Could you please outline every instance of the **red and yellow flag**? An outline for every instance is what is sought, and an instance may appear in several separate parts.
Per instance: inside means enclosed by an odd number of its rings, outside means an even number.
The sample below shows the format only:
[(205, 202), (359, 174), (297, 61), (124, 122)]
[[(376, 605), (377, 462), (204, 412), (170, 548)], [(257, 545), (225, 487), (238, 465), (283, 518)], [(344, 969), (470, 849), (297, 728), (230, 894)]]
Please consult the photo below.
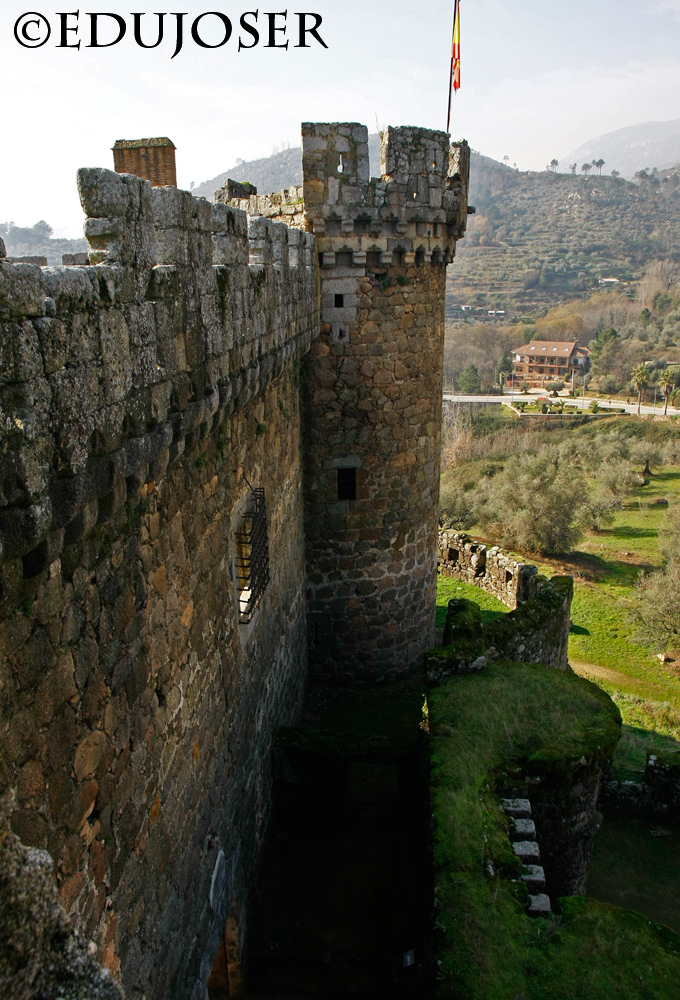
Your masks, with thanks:
[(454, 5), (454, 11), (453, 34), (451, 66), (447, 122), (447, 133), (450, 128), (451, 106), (451, 100), (454, 91), (458, 91), (460, 87), (460, 5), (459, 0), (455, 0)]

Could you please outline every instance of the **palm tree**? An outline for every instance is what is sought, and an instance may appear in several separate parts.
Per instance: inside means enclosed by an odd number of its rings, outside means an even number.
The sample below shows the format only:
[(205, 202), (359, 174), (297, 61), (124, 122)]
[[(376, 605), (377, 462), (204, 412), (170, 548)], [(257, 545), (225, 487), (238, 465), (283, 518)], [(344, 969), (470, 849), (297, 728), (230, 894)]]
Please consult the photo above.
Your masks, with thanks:
[(671, 394), (676, 385), (676, 375), (670, 368), (666, 368), (659, 376), (658, 383), (665, 400), (664, 417), (667, 413), (669, 399)]
[(556, 172), (557, 167), (559, 163), (559, 161), (555, 158), (553, 158), (550, 163), (550, 166), (554, 174), (554, 172)]
[(645, 389), (649, 383), (650, 371), (646, 363), (640, 363), (631, 373), (631, 379), (638, 394), (638, 415), (640, 415), (643, 395)]
[(576, 174), (577, 167), (577, 163), (574, 163), (570, 164), (570, 170), (573, 176)]
[(581, 167), (582, 172), (587, 176), (592, 168), (592, 164), (590, 163), (584, 163)]
[(593, 166), (594, 166), (598, 169), (599, 173), (600, 177), (601, 176), (602, 168), (605, 164), (605, 160), (601, 158), (597, 160), (593, 160)]

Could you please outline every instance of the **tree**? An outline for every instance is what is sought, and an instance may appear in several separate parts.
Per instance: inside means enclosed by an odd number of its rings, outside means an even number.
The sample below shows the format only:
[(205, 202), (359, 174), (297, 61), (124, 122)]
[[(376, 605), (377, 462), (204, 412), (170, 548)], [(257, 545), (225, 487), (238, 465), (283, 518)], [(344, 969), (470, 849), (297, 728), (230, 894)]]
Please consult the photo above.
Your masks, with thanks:
[(667, 414), (669, 399), (676, 386), (676, 373), (668, 367), (661, 372), (658, 378), (658, 385), (662, 392), (665, 401), (664, 416)]
[(573, 163), (571, 164), (570, 165), (570, 170), (572, 175), (575, 175), (578, 166), (577, 163)]
[(550, 168), (552, 169), (553, 173), (556, 172), (557, 167), (559, 163), (558, 159), (554, 158), (550, 161)]
[(620, 173), (618, 170), (614, 169), (611, 172), (611, 177), (615, 179), (620, 177)]
[(605, 163), (604, 159), (592, 160), (592, 166), (598, 169), (600, 177), (601, 176), (602, 168)]
[(675, 560), (664, 569), (643, 577), (637, 587), (637, 601), (633, 608), (642, 635), (649, 640), (667, 646), (671, 644), (677, 645), (680, 634), (680, 564)]
[(493, 477), (482, 479), (476, 491), (478, 507), (479, 522), (490, 535), (502, 543), (524, 551), (548, 555), (567, 552), (573, 548), (581, 536), (581, 524), (585, 514), (584, 505), (587, 492), (584, 476), (568, 462), (563, 462), (551, 451), (546, 448), (536, 455), (521, 454)]
[(650, 371), (646, 363), (641, 363), (635, 367), (631, 373), (631, 379), (638, 394), (638, 415), (640, 415), (643, 396), (644, 391), (649, 383)]
[(596, 338), (590, 341), (589, 346), (591, 353), (591, 363), (596, 372), (598, 364), (606, 350), (612, 342), (618, 340), (619, 336), (617, 332), (613, 327), (599, 331)]
[(584, 163), (581, 167), (582, 172), (587, 176), (592, 168), (592, 164), (590, 163)]
[(513, 360), (507, 347), (503, 350), (503, 354), (496, 367), (496, 375), (497, 379), (500, 379), (501, 374), (508, 378), (512, 374), (513, 368)]
[(481, 393), (481, 380), (477, 366), (471, 363), (465, 369), (460, 376), (458, 388), (460, 393), (469, 395), (473, 395)]
[(474, 525), (477, 517), (475, 506), (475, 491), (471, 489), (466, 489), (454, 473), (442, 478), (440, 498), (440, 514), (439, 521), (440, 527), (449, 530), (465, 531)]
[(677, 646), (680, 635), (680, 504), (676, 504), (669, 509), (663, 528), (659, 534), (661, 551), (664, 557), (664, 565), (662, 569), (647, 575), (643, 574), (637, 584), (635, 598), (631, 608), (642, 638), (666, 647)]

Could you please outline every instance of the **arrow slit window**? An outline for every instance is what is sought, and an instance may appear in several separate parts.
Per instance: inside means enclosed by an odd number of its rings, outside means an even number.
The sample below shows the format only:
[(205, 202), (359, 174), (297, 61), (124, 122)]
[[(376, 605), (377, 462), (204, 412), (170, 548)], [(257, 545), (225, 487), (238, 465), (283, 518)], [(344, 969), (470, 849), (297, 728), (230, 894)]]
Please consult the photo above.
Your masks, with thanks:
[(266, 506), (264, 489), (260, 488), (252, 491), (246, 510), (235, 533), (236, 551), (236, 574), (239, 620), (240, 624), (246, 625), (250, 623), (270, 580)]

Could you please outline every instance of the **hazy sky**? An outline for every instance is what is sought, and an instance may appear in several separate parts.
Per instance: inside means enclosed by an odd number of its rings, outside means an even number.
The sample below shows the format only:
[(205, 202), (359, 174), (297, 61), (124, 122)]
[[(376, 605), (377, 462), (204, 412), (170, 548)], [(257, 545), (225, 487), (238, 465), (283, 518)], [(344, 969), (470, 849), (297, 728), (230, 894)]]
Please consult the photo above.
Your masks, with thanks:
[[(239, 16), (257, 5), (216, 0), (134, 0), (73, 0), (68, 5), (50, 0), (0, 0), (0, 76), (3, 88), (0, 155), (0, 220), (29, 226), (43, 217), (62, 235), (81, 235), (82, 216), (75, 187), (75, 171), (80, 165), (112, 167), (111, 147), (116, 139), (168, 135), (176, 145), (180, 187), (211, 178), (237, 161), (271, 154), (273, 145), (298, 144), (300, 121), (360, 121), (370, 127), (407, 124), (445, 128), (453, 0), (312, 0), (288, 9), (291, 43), (288, 51), (259, 47), (238, 53)], [(454, 101), (452, 132), (483, 153), (501, 159), (506, 153), (521, 169), (540, 169), (593, 136), (642, 121), (680, 118), (680, 0), (462, 0), (462, 87)], [(132, 11), (146, 14), (147, 32), (155, 27), (154, 11), (187, 12), (186, 22), (207, 11), (218, 9), (234, 21), (234, 36), (223, 49), (201, 50), (187, 36), (183, 51), (172, 61), (175, 18), (165, 18), (170, 37), (157, 50), (140, 50), (132, 40)], [(120, 13), (129, 25), (126, 39), (112, 48), (88, 49), (88, 12)], [(16, 19), (31, 8), (44, 15), (52, 24), (52, 38), (43, 48), (23, 49), (13, 39)], [(317, 11), (324, 19), (320, 32), (330, 48), (296, 49), (295, 11)], [(59, 11), (79, 10), (80, 49), (59, 49)], [(286, 9), (283, 3), (257, 7), (262, 21), (266, 12)], [(109, 21), (100, 40), (113, 38)], [(212, 19), (202, 21), (206, 36)]]

